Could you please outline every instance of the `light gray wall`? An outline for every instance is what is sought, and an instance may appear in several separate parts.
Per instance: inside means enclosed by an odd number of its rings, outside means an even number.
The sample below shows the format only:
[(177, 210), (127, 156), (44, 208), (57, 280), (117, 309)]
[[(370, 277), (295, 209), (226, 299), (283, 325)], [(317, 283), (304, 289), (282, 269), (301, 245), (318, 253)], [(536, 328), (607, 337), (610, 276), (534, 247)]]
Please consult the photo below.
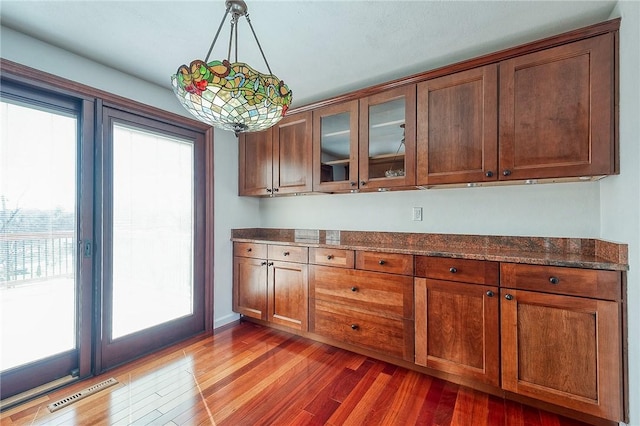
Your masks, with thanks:
[(620, 1), (611, 17), (622, 17), (620, 33), (620, 149), (621, 175), (604, 179), (600, 184), (601, 196), (601, 239), (624, 242), (629, 244), (629, 262), (627, 298), (628, 302), (628, 342), (630, 415), (631, 425), (640, 425), (640, 317), (636, 314), (640, 303), (640, 122), (640, 1)]
[[(597, 182), (548, 184), (447, 189), (437, 189), (375, 193), (313, 195), (262, 199), (260, 206), (261, 226), (268, 227), (311, 228), (355, 230), (503, 235), (538, 236), (567, 236), (596, 237), (599, 233), (600, 214), (599, 205), (599, 187)], [(423, 207), (423, 222), (412, 221), (412, 207)]]

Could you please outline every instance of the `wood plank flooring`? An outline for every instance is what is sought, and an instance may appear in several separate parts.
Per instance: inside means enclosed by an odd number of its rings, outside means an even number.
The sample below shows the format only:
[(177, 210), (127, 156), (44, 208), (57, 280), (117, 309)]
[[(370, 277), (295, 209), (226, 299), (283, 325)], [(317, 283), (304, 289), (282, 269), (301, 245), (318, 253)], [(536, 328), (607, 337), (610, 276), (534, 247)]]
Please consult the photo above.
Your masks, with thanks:
[[(216, 334), (193, 339), (113, 370), (104, 375), (80, 382), (1, 413), (1, 425), (233, 425), (467, 425), (577, 426), (585, 424), (514, 402), (508, 401), (412, 371), (286, 333), (245, 322)], [(119, 383), (52, 413), (46, 408), (48, 404), (109, 378), (115, 377)]]

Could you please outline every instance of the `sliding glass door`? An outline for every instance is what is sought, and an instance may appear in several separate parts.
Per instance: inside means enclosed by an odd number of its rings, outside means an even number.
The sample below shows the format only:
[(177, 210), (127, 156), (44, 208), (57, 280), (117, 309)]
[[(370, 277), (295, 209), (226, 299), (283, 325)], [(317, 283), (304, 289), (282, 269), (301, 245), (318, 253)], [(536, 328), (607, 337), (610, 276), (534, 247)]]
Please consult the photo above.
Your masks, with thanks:
[[(82, 127), (82, 112), (92, 112), (92, 104), (36, 93), (8, 84), (3, 84), (0, 106), (0, 280), (0, 323), (2, 338), (0, 349), (0, 364), (3, 398), (65, 377), (70, 378), (81, 374), (81, 362), (85, 375), (89, 373), (89, 346), (80, 345), (89, 337), (90, 328), (79, 328), (80, 307), (90, 303), (91, 257), (84, 258), (85, 241), (89, 252), (91, 248), (92, 189), (91, 181), (83, 183), (80, 178), (79, 164), (91, 171), (92, 138), (82, 138), (83, 131), (91, 134), (92, 127)], [(87, 295), (85, 303), (81, 303), (81, 295)]]
[(105, 179), (103, 240), (104, 258), (104, 287), (101, 366), (106, 369), (153, 349), (167, 345), (185, 335), (191, 335), (204, 329), (203, 241), (203, 185), (198, 172), (203, 166), (203, 157), (201, 135), (113, 109), (104, 109), (104, 175)]
[(77, 379), (91, 376), (213, 327), (211, 265), (205, 264), (205, 249), (211, 263), (212, 183), (205, 178), (213, 173), (210, 129), (177, 116), (81, 86), (7, 62), (0, 75), (0, 396), (4, 407)]

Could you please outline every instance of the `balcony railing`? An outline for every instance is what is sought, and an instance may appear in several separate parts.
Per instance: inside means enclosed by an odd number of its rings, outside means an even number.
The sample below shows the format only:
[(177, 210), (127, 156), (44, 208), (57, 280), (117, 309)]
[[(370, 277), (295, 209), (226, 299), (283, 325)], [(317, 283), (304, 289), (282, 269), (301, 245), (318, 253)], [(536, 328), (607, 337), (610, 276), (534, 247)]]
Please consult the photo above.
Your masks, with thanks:
[(63, 232), (23, 233), (8, 233), (0, 234), (0, 286), (12, 285), (33, 280), (41, 280), (47, 278), (72, 275), (75, 270), (75, 260), (77, 248), (75, 247), (73, 230)]

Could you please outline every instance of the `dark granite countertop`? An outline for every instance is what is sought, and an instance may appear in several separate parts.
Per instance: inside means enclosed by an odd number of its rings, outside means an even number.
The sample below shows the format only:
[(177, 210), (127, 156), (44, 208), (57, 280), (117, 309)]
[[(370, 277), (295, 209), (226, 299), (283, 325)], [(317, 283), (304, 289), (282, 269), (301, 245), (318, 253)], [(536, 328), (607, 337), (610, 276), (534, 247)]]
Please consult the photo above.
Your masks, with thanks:
[(344, 249), (373, 251), (505, 262), (624, 271), (628, 270), (628, 245), (595, 239), (546, 237), (526, 237), (504, 236), (386, 232), (278, 229), (274, 228), (232, 229), (231, 240), (239, 242), (251, 242), (312, 247), (330, 247)]

